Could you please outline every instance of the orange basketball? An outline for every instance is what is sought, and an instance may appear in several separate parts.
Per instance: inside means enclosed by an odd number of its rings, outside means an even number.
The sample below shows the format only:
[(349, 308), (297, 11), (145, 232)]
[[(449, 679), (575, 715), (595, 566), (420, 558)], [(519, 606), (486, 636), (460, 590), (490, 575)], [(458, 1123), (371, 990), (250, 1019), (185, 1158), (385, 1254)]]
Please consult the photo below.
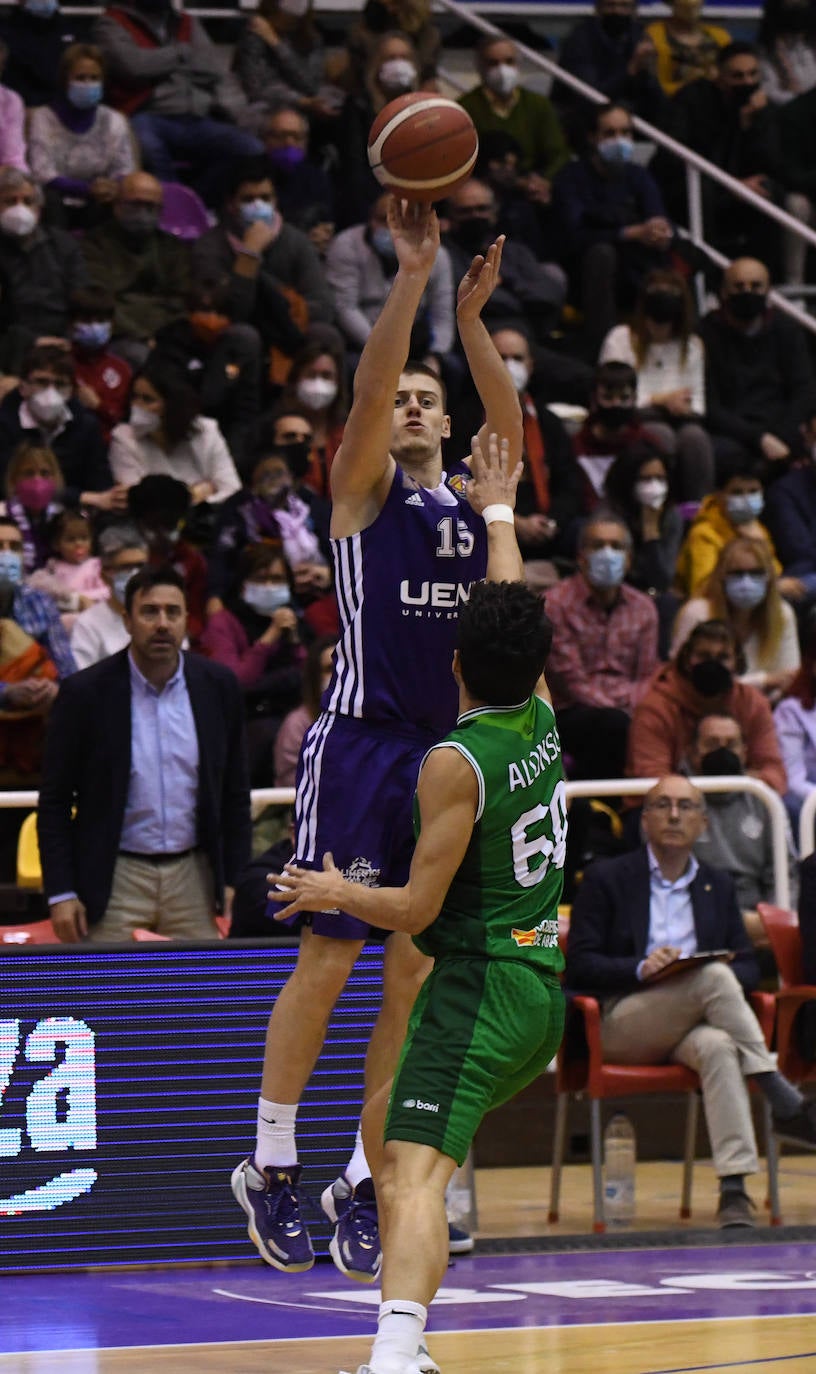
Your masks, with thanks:
[(441, 199), (453, 188), (471, 176), (478, 152), (478, 135), (469, 114), (455, 102), (432, 93), (417, 92), (401, 96), (387, 104), (372, 124), (368, 140), (368, 158), (374, 174), (383, 185), (403, 199), (429, 202)]

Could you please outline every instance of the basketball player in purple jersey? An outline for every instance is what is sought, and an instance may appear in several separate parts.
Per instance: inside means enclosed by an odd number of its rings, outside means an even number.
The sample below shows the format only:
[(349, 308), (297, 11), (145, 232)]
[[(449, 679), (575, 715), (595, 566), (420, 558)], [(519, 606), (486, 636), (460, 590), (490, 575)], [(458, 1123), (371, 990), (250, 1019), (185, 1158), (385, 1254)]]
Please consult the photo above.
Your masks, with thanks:
[[(503, 237), (475, 259), (457, 291), (459, 337), (486, 414), (471, 481), (443, 472), (442, 441), (450, 432), (442, 383), (428, 367), (406, 363), (413, 322), (439, 248), (439, 224), (432, 207), (391, 201), (388, 219), (399, 267), (387, 301), (363, 351), (355, 376), (353, 405), (331, 470), (332, 510), (331, 528), (341, 625), (333, 675), (320, 715), (305, 737), (297, 781), (295, 860), (300, 867), (319, 867), (327, 850), (348, 879), (372, 886), (405, 884), (413, 851), (412, 800), (422, 757), (455, 724), (458, 702), (450, 667), (456, 640), (457, 609), (475, 580), (516, 581), (523, 576), (512, 516), (522, 445), (522, 419), (516, 388), (480, 317), (499, 278)], [(314, 1263), (312, 1246), (299, 1212), (296, 1107), (321, 1050), (331, 1013), (371, 927), (337, 910), (315, 914), (302, 933), (297, 966), (275, 1003), (267, 1035), (255, 1152), (232, 1173), (232, 1190), (248, 1218), (248, 1233), (265, 1261), (287, 1272), (303, 1271)], [(330, 1249), (340, 1270), (363, 1283), (376, 1280), (381, 1261), (374, 1192), (359, 1133), (354, 1154), (342, 1177), (323, 1194), (322, 1205), (336, 1226)], [(366, 1098), (376, 1093), (394, 1072), (415, 996), (430, 966), (405, 934), (393, 933), (386, 941), (382, 1005), (366, 1061)], [(501, 460), (488, 435), (502, 435)]]

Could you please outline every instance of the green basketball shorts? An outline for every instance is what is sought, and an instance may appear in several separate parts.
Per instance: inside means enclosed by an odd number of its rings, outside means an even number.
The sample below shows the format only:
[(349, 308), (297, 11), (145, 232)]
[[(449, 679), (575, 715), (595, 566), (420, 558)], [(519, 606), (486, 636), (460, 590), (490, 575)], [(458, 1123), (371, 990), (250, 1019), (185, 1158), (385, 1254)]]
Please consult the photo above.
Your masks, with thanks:
[(436, 965), (421, 989), (411, 1017), (405, 1043), (393, 1083), (384, 1138), (430, 1145), (462, 1165), (484, 1114), (515, 1095), (545, 1070), (561, 1044), (564, 1022), (564, 998), (557, 976), (519, 961), (451, 958)]

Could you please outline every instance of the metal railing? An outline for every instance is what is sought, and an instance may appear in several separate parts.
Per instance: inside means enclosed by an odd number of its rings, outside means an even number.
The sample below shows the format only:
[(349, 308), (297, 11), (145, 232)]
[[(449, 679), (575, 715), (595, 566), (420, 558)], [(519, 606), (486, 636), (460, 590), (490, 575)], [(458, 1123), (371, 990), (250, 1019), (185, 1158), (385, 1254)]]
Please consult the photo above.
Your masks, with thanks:
[[(774, 900), (778, 906), (789, 907), (790, 891), (788, 867), (787, 814), (781, 798), (766, 784), (755, 777), (741, 776), (695, 777), (690, 780), (704, 793), (746, 792), (758, 797), (765, 805), (771, 820), (774, 875)], [(585, 781), (567, 781), (566, 786), (567, 799), (582, 797), (595, 798), (611, 796), (644, 796), (659, 780), (652, 778)], [(295, 797), (294, 788), (264, 788), (251, 791), (253, 813), (267, 805), (291, 805)], [(35, 809), (38, 802), (38, 791), (0, 792), (0, 809)], [(811, 817), (816, 806), (816, 789), (807, 800), (813, 802)]]
[(816, 818), (816, 787), (809, 792), (804, 801), (801, 809), (799, 823), (799, 852), (802, 859), (808, 857), (816, 847), (814, 840), (814, 818)]
[[(802, 239), (812, 247), (816, 247), (816, 231), (750, 189), (711, 162), (638, 116), (633, 116), (632, 121), (637, 132), (681, 160), (686, 168), (689, 221), (688, 235), (692, 243), (721, 267), (729, 261), (715, 249), (705, 242), (700, 177), (705, 175), (738, 198)], [(516, 49), (532, 64), (591, 103), (606, 104), (609, 98), (561, 67), (556, 61), (513, 39)], [(436, 0), (437, 5), (483, 33), (502, 38), (506, 36), (500, 28), (457, 0)], [(812, 332), (816, 333), (816, 319), (773, 289), (769, 296), (776, 307)]]

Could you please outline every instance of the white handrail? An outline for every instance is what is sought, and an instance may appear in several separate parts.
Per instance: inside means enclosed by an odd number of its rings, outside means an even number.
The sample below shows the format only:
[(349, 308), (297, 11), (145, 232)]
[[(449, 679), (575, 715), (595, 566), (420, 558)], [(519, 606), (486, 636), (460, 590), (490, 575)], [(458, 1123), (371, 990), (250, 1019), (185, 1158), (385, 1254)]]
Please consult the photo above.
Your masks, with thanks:
[[(788, 868), (787, 823), (785, 807), (779, 795), (758, 778), (740, 776), (697, 777), (690, 779), (703, 793), (745, 791), (760, 798), (770, 813), (772, 828), (775, 904), (788, 908), (790, 901), (790, 890)], [(567, 798), (613, 796), (642, 796), (655, 786), (657, 779), (629, 779), (585, 781), (567, 781), (566, 786)], [(295, 797), (294, 788), (264, 788), (251, 790), (253, 808), (262, 805), (291, 805)], [(35, 791), (0, 792), (0, 809), (31, 809), (37, 806), (39, 794)], [(816, 804), (816, 789), (808, 799)]]
[[(816, 231), (752, 190), (694, 151), (638, 116), (632, 115), (633, 127), (648, 140), (659, 145), (680, 159), (686, 166), (706, 175), (736, 196), (816, 248)], [(547, 72), (558, 82), (569, 87), (585, 99), (596, 104), (607, 104), (609, 98), (563, 68), (556, 62), (513, 38), (515, 48), (535, 66)], [(508, 36), (495, 25), (456, 0), (435, 0), (438, 5), (484, 33), (500, 38)], [(775, 291), (771, 291), (770, 297), (776, 307), (810, 330), (816, 333), (816, 320)], [(701, 219), (692, 228), (692, 241), (697, 242), (693, 235), (701, 228)], [(700, 239), (700, 245), (714, 259), (715, 250), (710, 250)]]
[(814, 843), (814, 819), (816, 815), (816, 787), (806, 795), (801, 809), (799, 823), (799, 848), (800, 856), (803, 860), (812, 853), (816, 847)]

